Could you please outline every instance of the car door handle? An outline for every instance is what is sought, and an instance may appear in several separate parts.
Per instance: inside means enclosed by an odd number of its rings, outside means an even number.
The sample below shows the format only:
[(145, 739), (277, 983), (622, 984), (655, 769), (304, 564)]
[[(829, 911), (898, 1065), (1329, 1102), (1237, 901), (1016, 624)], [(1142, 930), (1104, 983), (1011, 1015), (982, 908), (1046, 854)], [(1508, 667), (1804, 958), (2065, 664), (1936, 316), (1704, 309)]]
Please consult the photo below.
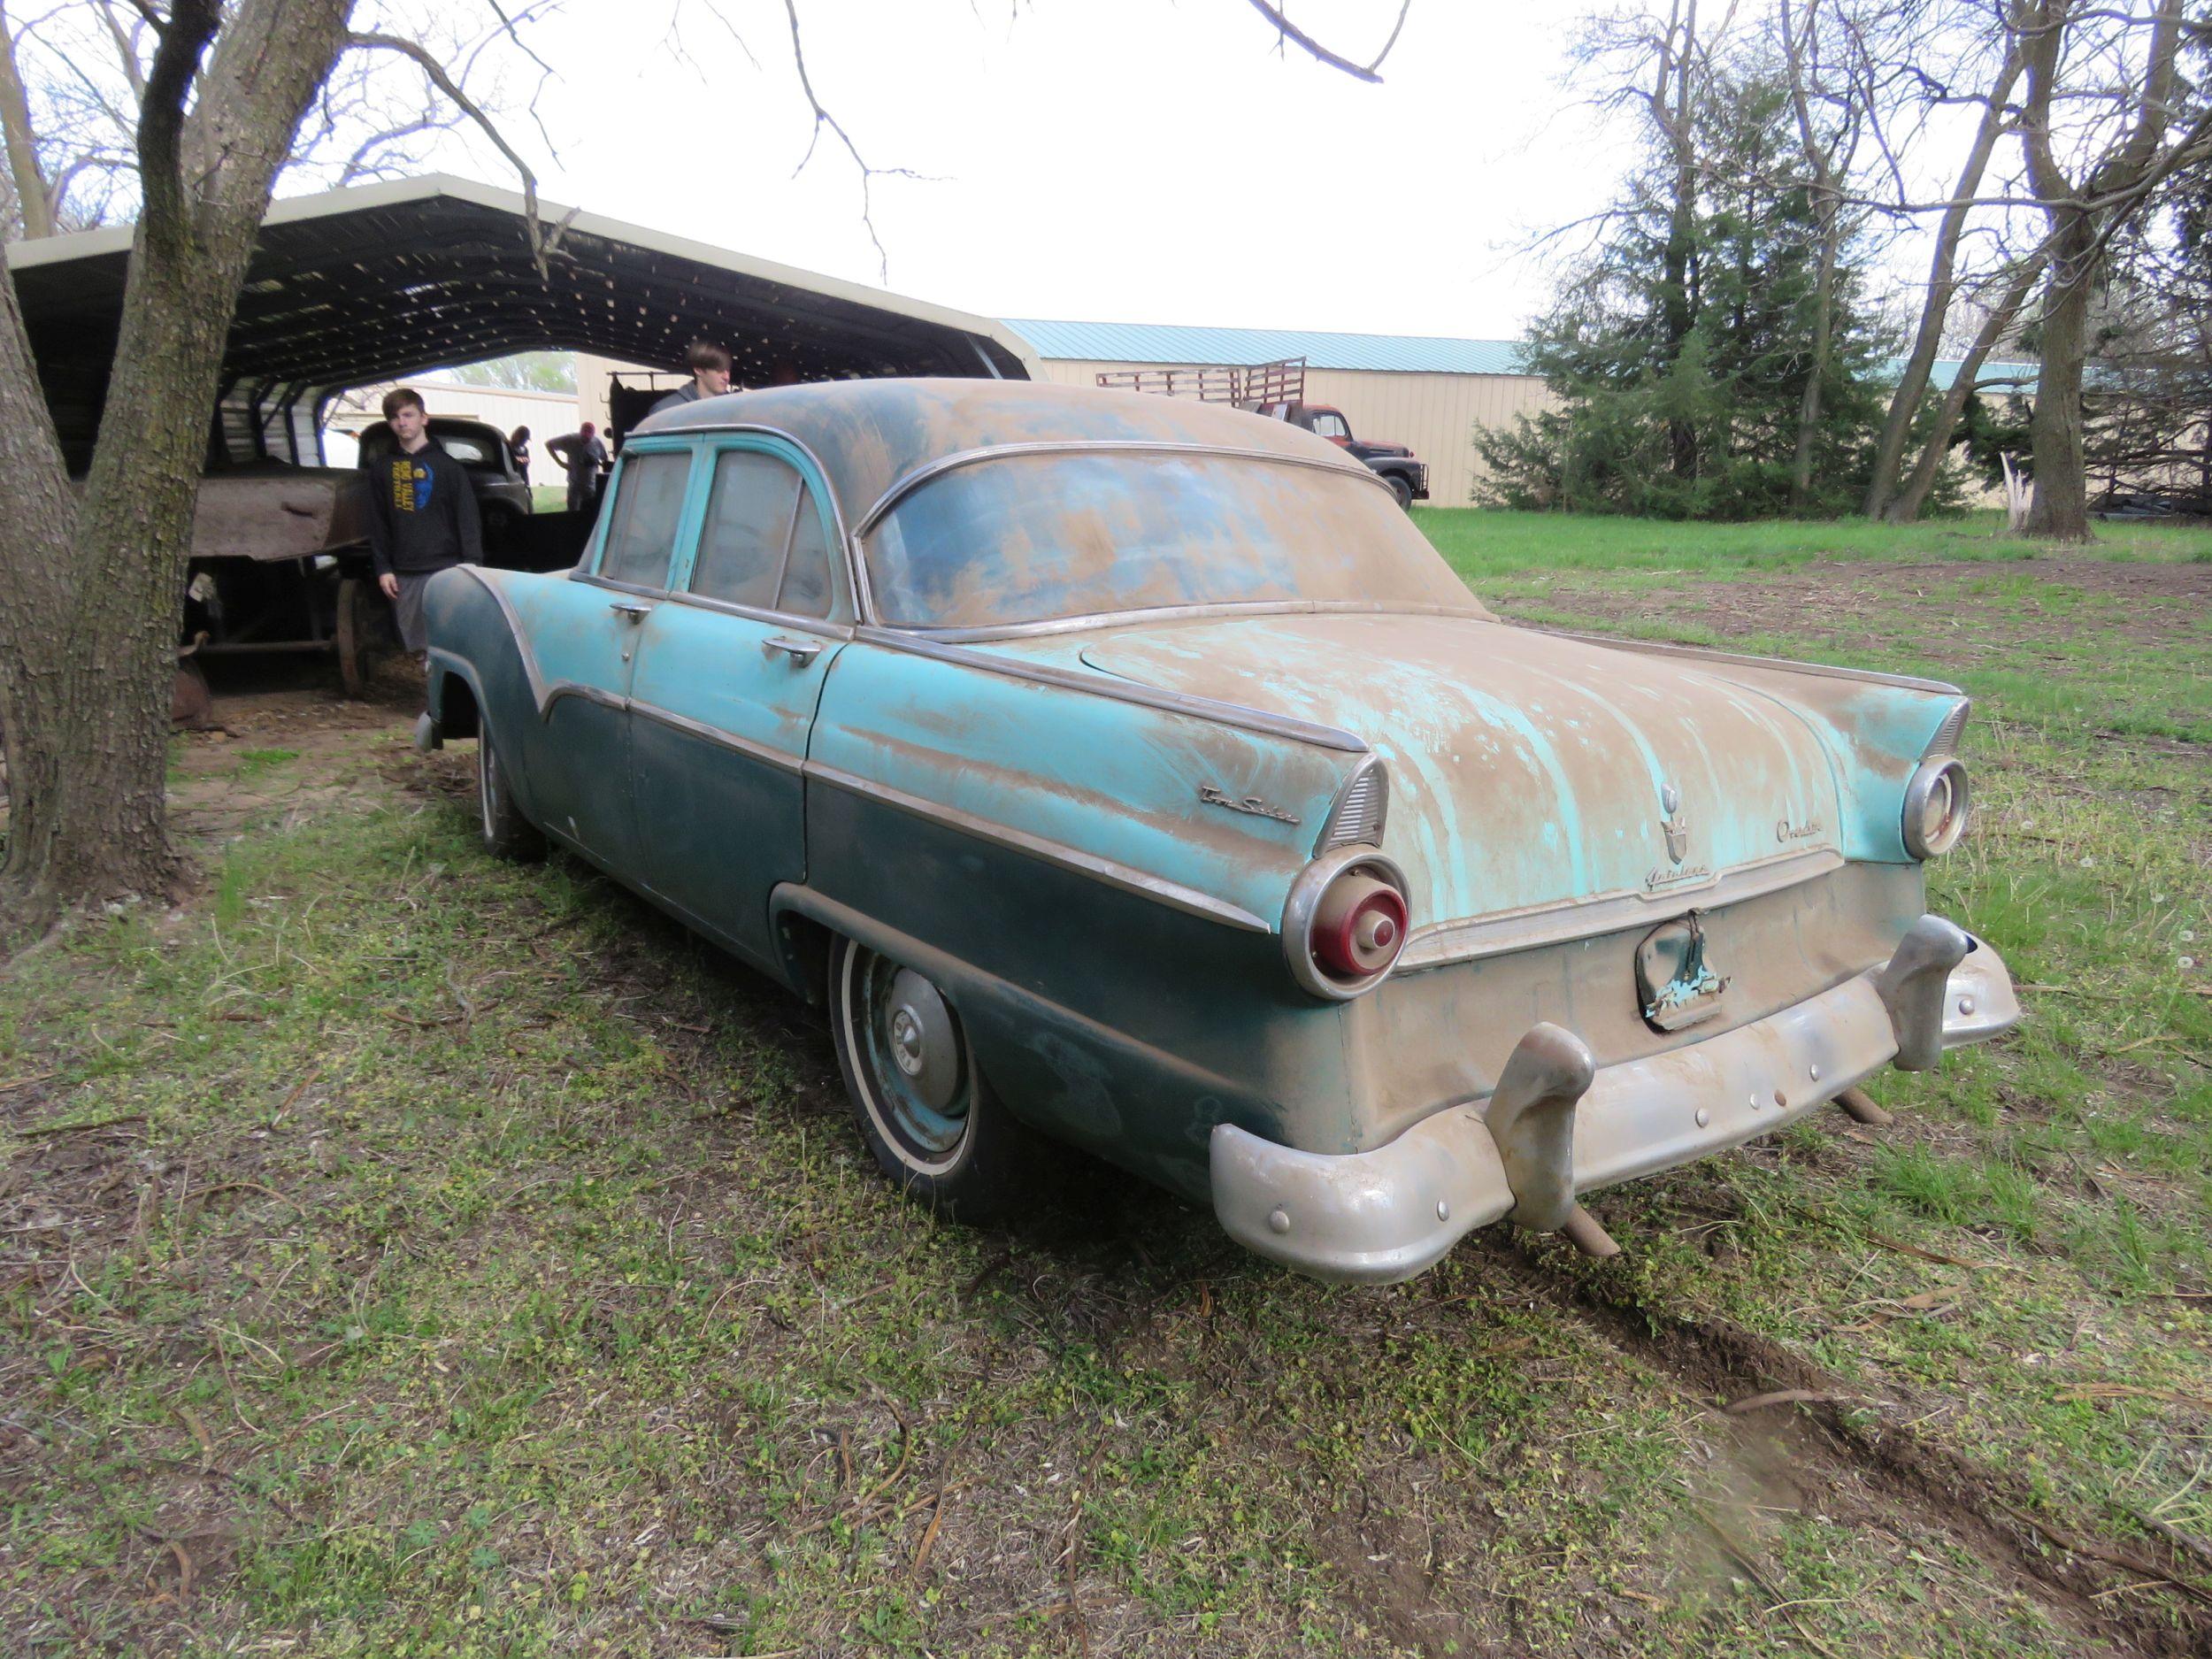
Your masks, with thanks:
[(652, 607), (645, 603), (630, 601), (611, 603), (609, 609), (634, 624), (641, 622), (649, 612)]
[(783, 651), (790, 657), (795, 664), (808, 664), (825, 649), (821, 641), (787, 636), (772, 636), (763, 641), (764, 652)]

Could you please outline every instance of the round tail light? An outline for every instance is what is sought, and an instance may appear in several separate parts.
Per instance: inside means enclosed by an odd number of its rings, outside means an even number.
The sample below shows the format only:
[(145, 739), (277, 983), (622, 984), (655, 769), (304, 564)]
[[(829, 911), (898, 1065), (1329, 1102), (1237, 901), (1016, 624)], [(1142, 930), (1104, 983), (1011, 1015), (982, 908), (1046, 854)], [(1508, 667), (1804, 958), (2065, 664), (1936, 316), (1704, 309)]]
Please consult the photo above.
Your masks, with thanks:
[(1348, 873), (1334, 882), (1325, 890), (1314, 918), (1310, 939), (1314, 958), (1323, 971), (1340, 979), (1357, 979), (1386, 969), (1402, 949), (1407, 929), (1408, 910), (1404, 898), (1386, 882), (1364, 873)]
[(1958, 843), (1965, 832), (1970, 810), (1970, 793), (1966, 769), (1956, 757), (1924, 761), (1907, 786), (1901, 828), (1906, 849), (1914, 858), (1925, 859), (1945, 854)]
[(1333, 1000), (1349, 999), (1374, 987), (1390, 972), (1408, 941), (1410, 924), (1405, 878), (1394, 862), (1367, 847), (1346, 847), (1324, 855), (1301, 872), (1286, 902), (1283, 926), (1284, 948), (1295, 979), (1308, 992)]

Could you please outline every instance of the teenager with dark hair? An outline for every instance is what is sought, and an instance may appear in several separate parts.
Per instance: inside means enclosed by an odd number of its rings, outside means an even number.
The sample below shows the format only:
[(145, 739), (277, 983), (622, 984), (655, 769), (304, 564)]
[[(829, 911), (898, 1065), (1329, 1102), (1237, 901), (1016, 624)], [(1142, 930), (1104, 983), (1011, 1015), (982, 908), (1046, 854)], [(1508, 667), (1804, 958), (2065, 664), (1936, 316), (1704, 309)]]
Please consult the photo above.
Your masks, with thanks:
[(695, 342), (687, 349), (686, 366), (694, 377), (690, 384), (666, 394), (649, 409), (648, 416), (706, 397), (722, 395), (730, 390), (732, 363), (731, 354), (722, 347), (703, 342)]
[(422, 593), (429, 576), (459, 563), (481, 564), (480, 520), (467, 471), (428, 437), (424, 400), (413, 388), (398, 388), (384, 396), (381, 411), (396, 442), (388, 452), (369, 462), (369, 538), (379, 588), (393, 603), (403, 643), (411, 655), (422, 656), (427, 645)]

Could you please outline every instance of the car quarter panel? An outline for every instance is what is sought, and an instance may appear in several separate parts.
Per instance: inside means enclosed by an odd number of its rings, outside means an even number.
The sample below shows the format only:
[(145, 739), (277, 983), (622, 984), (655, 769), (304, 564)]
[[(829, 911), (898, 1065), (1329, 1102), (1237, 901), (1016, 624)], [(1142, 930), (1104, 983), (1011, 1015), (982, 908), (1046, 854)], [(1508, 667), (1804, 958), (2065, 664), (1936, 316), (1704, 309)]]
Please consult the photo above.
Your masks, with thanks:
[[(960, 1006), (986, 1070), (1016, 1110), (1044, 1128), (1187, 1192), (1202, 1194), (1210, 1124), (1233, 1120), (1272, 1139), (1337, 1144), (1357, 1133), (1343, 1075), (1340, 1021), (1292, 983), (1274, 928), (1339, 787), (1363, 757), (1072, 687), (982, 669), (862, 639), (845, 648), (827, 678), (807, 769), (809, 887), (893, 931), (921, 940), (1021, 994)], [(1267, 811), (1208, 803), (1203, 787)], [(1034, 1018), (1039, 1002), (1069, 1011), (1064, 1021)]]

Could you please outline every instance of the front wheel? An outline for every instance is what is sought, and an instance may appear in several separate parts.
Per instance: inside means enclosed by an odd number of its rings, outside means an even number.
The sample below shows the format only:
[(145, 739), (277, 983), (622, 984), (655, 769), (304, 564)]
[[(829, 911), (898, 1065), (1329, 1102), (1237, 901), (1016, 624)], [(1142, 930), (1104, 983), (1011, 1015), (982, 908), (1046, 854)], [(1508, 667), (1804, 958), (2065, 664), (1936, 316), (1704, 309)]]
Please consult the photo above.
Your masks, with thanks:
[(1412, 504), (1413, 494), (1411, 482), (1401, 474), (1385, 474), (1384, 479), (1400, 508), (1409, 511)]
[(481, 838), (486, 849), (496, 856), (517, 861), (533, 860), (543, 856), (547, 847), (542, 833), (524, 817), (509, 787), (505, 769), (488, 722), (479, 718), (478, 769)]
[(885, 1174), (909, 1197), (965, 1222), (1004, 1217), (1034, 1193), (1057, 1161), (1055, 1148), (1011, 1116), (977, 1069), (957, 1013), (929, 979), (849, 940), (839, 940), (830, 963), (829, 999), (837, 1057), (855, 1117), (868, 1148)]

